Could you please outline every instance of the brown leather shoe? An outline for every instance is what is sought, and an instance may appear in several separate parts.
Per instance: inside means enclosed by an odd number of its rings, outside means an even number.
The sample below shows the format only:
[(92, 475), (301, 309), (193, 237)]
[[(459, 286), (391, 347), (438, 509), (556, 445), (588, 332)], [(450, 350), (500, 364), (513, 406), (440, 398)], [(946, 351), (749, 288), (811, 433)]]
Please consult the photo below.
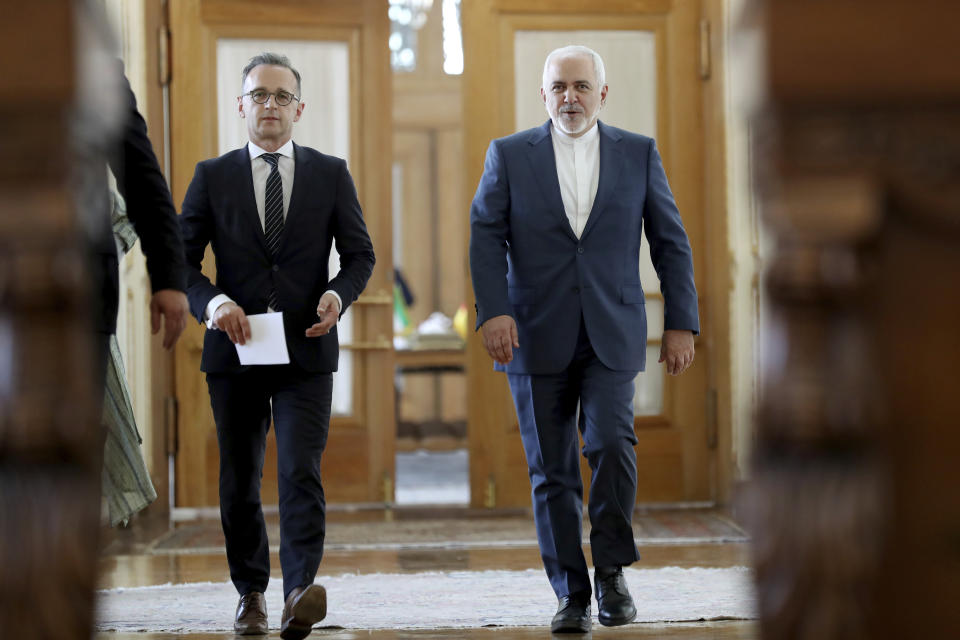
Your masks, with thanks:
[(326, 593), (324, 587), (320, 585), (312, 584), (305, 588), (299, 587), (293, 589), (287, 599), (283, 611), (280, 637), (284, 640), (300, 640), (309, 634), (314, 624), (322, 620), (326, 614)]
[(254, 591), (242, 596), (239, 601), (236, 612), (234, 628), (236, 633), (240, 635), (264, 635), (268, 634), (267, 611), (263, 593)]

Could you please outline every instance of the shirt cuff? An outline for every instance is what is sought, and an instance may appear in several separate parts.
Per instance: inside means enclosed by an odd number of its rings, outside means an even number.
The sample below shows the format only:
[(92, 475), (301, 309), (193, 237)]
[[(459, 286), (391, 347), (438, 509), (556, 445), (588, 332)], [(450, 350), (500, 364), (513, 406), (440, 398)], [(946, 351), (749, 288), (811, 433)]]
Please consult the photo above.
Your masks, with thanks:
[(338, 315), (343, 311), (343, 306), (342, 299), (336, 291), (330, 289), (324, 292), (324, 296), (328, 293), (333, 295), (336, 299), (338, 306)]
[(205, 311), (205, 315), (204, 315), (206, 326), (211, 329), (217, 328), (213, 324), (213, 317), (217, 309), (222, 305), (228, 302), (233, 302), (231, 298), (225, 294), (218, 294), (209, 301)]

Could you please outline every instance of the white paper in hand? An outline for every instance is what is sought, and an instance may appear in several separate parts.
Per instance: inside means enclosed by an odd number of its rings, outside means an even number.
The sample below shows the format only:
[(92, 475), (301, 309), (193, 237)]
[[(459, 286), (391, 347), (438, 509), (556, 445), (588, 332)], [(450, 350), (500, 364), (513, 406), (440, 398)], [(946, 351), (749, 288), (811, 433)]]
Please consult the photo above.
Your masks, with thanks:
[(247, 315), (250, 324), (251, 338), (243, 345), (235, 344), (241, 365), (258, 365), (289, 364), (290, 360), (286, 344), (282, 312)]

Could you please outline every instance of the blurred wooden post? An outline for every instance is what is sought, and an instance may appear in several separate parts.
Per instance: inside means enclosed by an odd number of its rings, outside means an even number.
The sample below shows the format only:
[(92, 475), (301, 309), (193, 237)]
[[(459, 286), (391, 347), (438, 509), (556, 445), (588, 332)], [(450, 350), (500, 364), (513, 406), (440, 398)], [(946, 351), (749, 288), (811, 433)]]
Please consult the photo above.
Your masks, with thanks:
[(0, 626), (6, 639), (89, 639), (92, 630), (99, 506), (100, 440), (91, 339), (89, 284), (71, 173), (71, 125), (77, 58), (74, 28), (75, 3), (64, 0), (35, 0), (25, 3), (5, 3), (0, 21), (0, 56), (4, 71), (0, 89)]
[(960, 69), (956, 56), (960, 5), (929, 0), (904, 3), (893, 0), (812, 2), (772, 0), (754, 4), (744, 26), (761, 30), (766, 44), (766, 94), (754, 120), (758, 195), (777, 248), (765, 282), (772, 315), (763, 337), (763, 393), (758, 421), (754, 476), (743, 502), (752, 523), (762, 637), (812, 640), (943, 637), (960, 628), (960, 389), (958, 321), (960, 317)]

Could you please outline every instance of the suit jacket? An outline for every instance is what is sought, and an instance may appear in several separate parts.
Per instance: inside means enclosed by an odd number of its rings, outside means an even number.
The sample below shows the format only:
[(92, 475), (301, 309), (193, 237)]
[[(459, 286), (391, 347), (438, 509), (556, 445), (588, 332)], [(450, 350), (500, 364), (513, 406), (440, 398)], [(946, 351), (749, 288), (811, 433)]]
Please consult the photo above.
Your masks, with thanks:
[[(341, 314), (361, 293), (371, 275), (375, 259), (354, 185), (344, 160), (294, 144), (295, 173), (291, 197), (276, 260), (267, 247), (254, 196), (251, 164), (247, 146), (198, 164), (183, 203), (181, 219), (188, 269), (188, 298), (192, 314), (203, 323), (207, 304), (216, 294), (226, 294), (249, 314), (266, 313), (270, 288), (275, 287), (283, 314), (287, 343), (292, 361), (311, 372), (331, 372), (337, 370), (339, 346), (335, 327), (326, 337), (306, 338), (304, 331), (317, 321), (316, 308), (322, 294), (329, 289), (336, 291), (343, 303)], [(200, 369), (206, 372), (227, 372), (241, 369), (235, 347), (224, 331), (208, 330), (205, 335)], [(212, 244), (217, 273), (215, 284), (200, 272), (206, 244)], [(340, 256), (340, 273), (330, 279), (327, 265), (333, 241)]]
[(580, 238), (575, 237), (562, 203), (549, 123), (491, 142), (487, 153), (484, 171), (471, 207), (470, 265), (477, 304), (477, 328), (492, 316), (511, 315), (517, 323), (520, 347), (509, 365), (499, 368), (511, 373), (545, 374), (561, 372), (571, 361), (578, 338), (581, 314), (593, 349), (605, 366), (615, 370), (644, 370), (647, 332), (644, 295), (639, 273), (641, 234), (645, 230), (665, 302), (665, 328), (700, 331), (690, 246), (653, 139), (599, 123), (599, 183), (594, 205)]
[[(119, 190), (125, 199), (127, 215), (140, 240), (150, 278), (152, 291), (171, 289), (186, 291), (186, 270), (183, 245), (170, 192), (148, 138), (146, 123), (138, 112), (135, 97), (123, 73), (122, 66), (118, 66), (116, 71), (121, 77), (125, 103), (124, 119), (120, 143), (110, 150), (108, 160)], [(99, 285), (100, 304), (94, 320), (95, 330), (107, 333), (115, 333), (119, 295), (118, 286), (118, 257), (108, 212), (104, 211), (103, 216), (98, 216), (93, 249), (94, 259), (92, 268)], [(107, 204), (107, 187), (105, 178), (96, 190), (103, 195), (103, 209)]]

